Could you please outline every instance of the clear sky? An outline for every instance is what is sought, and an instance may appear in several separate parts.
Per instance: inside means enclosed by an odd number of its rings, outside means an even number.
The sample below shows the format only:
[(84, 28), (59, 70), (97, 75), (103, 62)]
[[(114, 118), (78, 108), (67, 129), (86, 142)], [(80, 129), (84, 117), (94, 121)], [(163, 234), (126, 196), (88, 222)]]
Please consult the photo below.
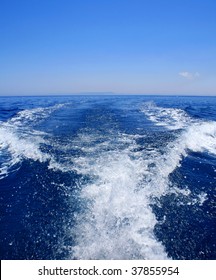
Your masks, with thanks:
[(90, 92), (106, 92), (144, 94), (181, 94), (216, 95), (216, 0), (211, 0), (0, 0), (0, 95), (33, 94), (62, 94)]

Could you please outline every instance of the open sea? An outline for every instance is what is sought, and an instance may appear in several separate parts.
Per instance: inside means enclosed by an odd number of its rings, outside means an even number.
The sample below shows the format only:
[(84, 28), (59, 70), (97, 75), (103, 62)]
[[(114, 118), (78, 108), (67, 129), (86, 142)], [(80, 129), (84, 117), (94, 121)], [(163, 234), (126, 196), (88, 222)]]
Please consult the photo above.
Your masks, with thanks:
[(0, 97), (0, 259), (146, 259), (151, 260), (158, 259), (216, 259), (216, 97), (148, 96), (114, 96), (105, 96)]

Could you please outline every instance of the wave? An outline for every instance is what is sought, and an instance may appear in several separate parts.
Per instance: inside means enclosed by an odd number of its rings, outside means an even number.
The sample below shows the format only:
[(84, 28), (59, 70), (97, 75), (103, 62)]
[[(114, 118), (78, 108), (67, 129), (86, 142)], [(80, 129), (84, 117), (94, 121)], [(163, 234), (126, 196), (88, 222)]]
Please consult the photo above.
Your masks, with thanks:
[(60, 108), (65, 104), (60, 104), (50, 107), (30, 109), (21, 111), (15, 116), (6, 122), (0, 122), (0, 152), (1, 156), (5, 161), (1, 163), (0, 170), (0, 179), (2, 179), (15, 169), (16, 170), (15, 166), (20, 163), (21, 163), (23, 159), (29, 159), (42, 162), (49, 161), (54, 162), (51, 156), (41, 150), (41, 145), (45, 143), (44, 137), (43, 136), (47, 133), (33, 129), (33, 126), (37, 124), (41, 121), (48, 117), (51, 113)]
[(18, 112), (17, 115), (12, 118), (8, 121), (8, 124), (15, 126), (23, 126), (27, 125), (29, 126), (32, 122), (34, 125), (36, 124), (48, 117), (50, 114), (66, 105), (64, 104), (56, 104), (56, 105), (49, 107), (42, 107), (31, 109), (21, 110), (23, 111)]
[(156, 125), (165, 127), (168, 129), (175, 130), (184, 128), (188, 126), (188, 124), (194, 122), (194, 120), (189, 116), (187, 114), (184, 110), (176, 108), (170, 108), (160, 107), (155, 104), (156, 103), (149, 101), (151, 102), (145, 102), (142, 106), (141, 110), (146, 116), (146, 117)]
[(203, 122), (197, 123), (189, 127), (188, 128), (185, 133), (183, 133), (180, 139), (183, 143), (185, 143), (186, 148), (192, 151), (197, 152), (206, 152), (212, 154), (212, 155), (216, 155), (216, 122), (213, 121), (209, 122)]

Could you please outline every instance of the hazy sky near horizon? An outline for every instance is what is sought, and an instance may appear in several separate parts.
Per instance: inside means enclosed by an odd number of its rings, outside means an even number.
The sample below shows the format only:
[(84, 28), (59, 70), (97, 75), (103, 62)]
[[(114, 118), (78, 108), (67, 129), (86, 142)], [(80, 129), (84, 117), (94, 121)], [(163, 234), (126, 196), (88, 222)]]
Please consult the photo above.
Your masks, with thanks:
[(216, 0), (104, 0), (1, 0), (0, 7), (0, 95), (35, 94), (64, 94), (90, 92), (106, 92), (144, 94), (179, 94), (216, 95)]

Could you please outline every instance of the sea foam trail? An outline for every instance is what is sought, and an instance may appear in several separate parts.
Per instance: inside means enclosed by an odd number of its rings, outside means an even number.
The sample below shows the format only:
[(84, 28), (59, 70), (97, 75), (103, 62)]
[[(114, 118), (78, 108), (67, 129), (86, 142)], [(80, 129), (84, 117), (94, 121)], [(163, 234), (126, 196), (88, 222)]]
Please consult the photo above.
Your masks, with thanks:
[[(187, 113), (182, 110), (173, 108), (165, 108), (156, 106), (153, 102), (149, 102), (151, 103), (146, 103), (142, 110), (148, 117), (150, 110), (152, 115), (151, 121), (158, 125), (163, 126), (169, 129), (173, 130), (177, 129), (182, 128), (181, 133), (177, 134), (176, 140), (168, 143), (164, 150), (162, 154), (155, 157), (155, 164), (153, 164), (153, 174), (159, 174), (162, 181), (164, 181), (163, 185), (169, 184), (168, 180), (168, 176), (174, 171), (176, 167), (180, 166), (182, 158), (187, 156), (189, 151), (196, 152), (205, 152), (213, 155), (214, 157), (216, 154), (216, 122), (212, 121), (203, 121), (191, 118)], [(148, 180), (154, 183), (150, 183), (154, 185), (155, 180), (157, 181), (158, 176), (155, 176), (154, 179), (150, 178)], [(163, 122), (157, 121), (163, 118)], [(174, 123), (176, 118), (176, 124)], [(147, 176), (151, 176), (151, 174)]]
[[(72, 248), (71, 257), (78, 259), (168, 259), (164, 246), (155, 238), (154, 229), (157, 221), (150, 205), (157, 199), (171, 192), (176, 191), (176, 187), (171, 185), (169, 180), (169, 176), (181, 163), (182, 158), (187, 156), (190, 151), (197, 152), (205, 152), (216, 155), (216, 122), (207, 122), (197, 123), (189, 120), (185, 126), (185, 128), (174, 141), (167, 143), (166, 148), (151, 151), (135, 152), (139, 150), (138, 144), (136, 144), (136, 139), (140, 135), (128, 135), (128, 142), (124, 140), (125, 147), (116, 145), (115, 150), (109, 151), (99, 148), (100, 153), (92, 153), (92, 150), (97, 150), (97, 147), (90, 147), (89, 154), (86, 147), (86, 156), (78, 158), (75, 164), (77, 171), (81, 174), (87, 175), (91, 178), (91, 182), (85, 185), (81, 192), (81, 197), (86, 203), (86, 211), (78, 215), (76, 225), (72, 231), (72, 235), (75, 236), (76, 245)], [(207, 195), (202, 193), (199, 202)], [(121, 142), (121, 135), (119, 135), (119, 142)], [(185, 191), (184, 196), (190, 193)], [(126, 134), (122, 138), (127, 139)]]
[(147, 170), (146, 162), (138, 155), (134, 158), (135, 154), (132, 150), (136, 147), (134, 141), (130, 140), (130, 146), (122, 150), (100, 151), (100, 155), (96, 155), (94, 158), (90, 157), (79, 158), (76, 163), (77, 169), (81, 174), (87, 174), (93, 179), (93, 183), (89, 183), (82, 189), (81, 198), (86, 201), (87, 207), (83, 214), (79, 214), (77, 218), (77, 225), (72, 229), (72, 234), (76, 236), (76, 241), (77, 245), (72, 249), (72, 258), (83, 259), (136, 259), (140, 258), (151, 259), (166, 259), (167, 257), (162, 244), (156, 240), (153, 231), (157, 221), (151, 209), (150, 205), (149, 194), (145, 192), (141, 194), (138, 188), (142, 181), (143, 176)]
[(141, 110), (146, 116), (146, 117), (156, 125), (166, 127), (167, 129), (171, 129), (173, 130), (185, 128), (188, 124), (188, 123), (192, 123), (194, 120), (190, 117), (187, 114), (184, 110), (176, 108), (170, 108), (160, 107), (155, 104), (156, 103), (149, 101), (151, 102), (145, 102), (142, 106)]
[(37, 124), (47, 118), (50, 114), (66, 105), (64, 104), (56, 104), (56, 105), (49, 107), (42, 107), (31, 109), (29, 109), (23, 110), (17, 113), (17, 115), (12, 118), (8, 121), (8, 124), (15, 126), (19, 126), (22, 127), (26, 125), (29, 127), (29, 125), (33, 124), (33, 125)]
[(54, 162), (50, 154), (41, 151), (41, 145), (45, 143), (44, 137), (45, 133), (33, 129), (33, 126), (37, 124), (41, 121), (48, 117), (51, 113), (63, 106), (63, 104), (59, 104), (51, 107), (39, 108), (31, 109), (20, 111), (17, 115), (10, 119), (6, 122), (1, 122), (0, 127), (0, 151), (3, 156), (4, 153), (4, 161), (0, 167), (0, 179), (1, 179), (8, 175), (9, 170), (12, 170), (15, 165), (19, 163), (24, 159), (29, 159), (42, 162), (48, 161)]
[[(136, 151), (139, 150), (135, 140), (140, 135), (132, 135), (121, 134), (111, 136), (111, 139), (106, 138), (105, 145), (101, 143), (93, 147), (85, 148), (86, 156), (77, 158), (74, 165), (78, 173), (90, 176), (92, 182), (83, 187), (81, 194), (81, 198), (86, 202), (87, 208), (83, 214), (79, 214), (77, 218), (77, 225), (72, 229), (72, 234), (76, 236), (76, 241), (77, 245), (72, 248), (72, 257), (80, 259), (137, 259), (141, 258), (148, 259), (166, 259), (167, 256), (163, 246), (155, 237), (154, 232), (154, 228), (157, 222), (150, 206), (152, 190), (145, 190), (143, 186), (145, 178), (150, 173), (149, 166), (154, 160), (154, 151), (146, 157), (141, 153)], [(115, 137), (118, 142), (112, 150), (106, 149), (113, 146), (109, 142)], [(83, 139), (87, 138), (84, 134)]]

